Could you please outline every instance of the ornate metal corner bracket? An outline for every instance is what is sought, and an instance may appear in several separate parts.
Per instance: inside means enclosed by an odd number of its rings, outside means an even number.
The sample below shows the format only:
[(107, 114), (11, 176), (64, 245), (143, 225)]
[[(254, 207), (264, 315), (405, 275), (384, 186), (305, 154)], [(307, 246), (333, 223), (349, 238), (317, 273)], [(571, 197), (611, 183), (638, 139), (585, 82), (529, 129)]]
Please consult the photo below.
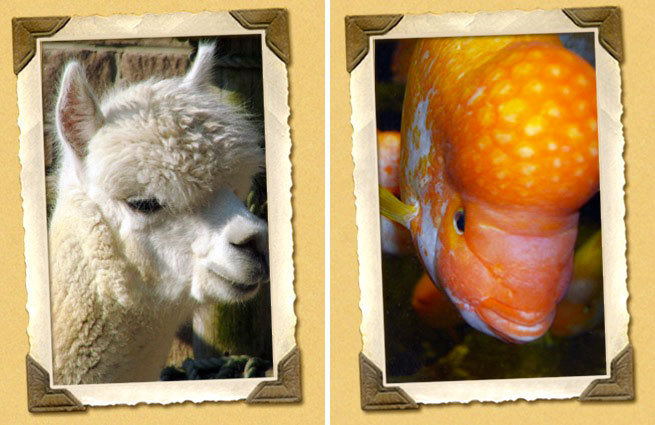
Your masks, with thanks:
[(282, 61), (288, 65), (290, 64), (290, 45), (288, 23), (288, 13), (286, 9), (261, 9), (259, 10), (235, 10), (229, 12), (232, 17), (235, 18), (240, 25), (247, 29), (265, 29), (265, 40), (267, 45)]
[(28, 403), (28, 410), (33, 413), (67, 411), (83, 411), (87, 408), (66, 389), (51, 389), (49, 383), (49, 373), (28, 354), (26, 358)]
[(247, 403), (268, 403), (297, 402), (301, 402), (300, 367), (300, 351), (296, 345), (278, 364), (278, 379), (275, 381), (266, 381), (259, 384), (249, 395), (246, 400)]
[(361, 409), (366, 410), (403, 409), (416, 409), (420, 407), (405, 391), (398, 387), (384, 387), (383, 382), (383, 375), (379, 368), (362, 353), (360, 353), (360, 378), (361, 400)]
[(591, 7), (587, 8), (571, 8), (563, 9), (563, 13), (573, 21), (577, 25), (581, 27), (599, 27), (598, 35), (600, 44), (619, 62), (623, 62), (623, 54), (621, 24), (621, 15), (619, 7)]
[(57, 17), (12, 18), (13, 58), (13, 67), (16, 75), (27, 65), (34, 56), (36, 52), (36, 38), (42, 37), (51, 36), (60, 30), (71, 18), (63, 15)]
[(611, 374), (609, 378), (594, 380), (578, 398), (582, 401), (612, 401), (631, 400), (635, 399), (633, 356), (632, 346), (629, 344), (611, 361)]
[(399, 23), (404, 15), (375, 15), (371, 16), (346, 16), (345, 20), (346, 40), (346, 51), (347, 59), (346, 64), (348, 73), (352, 72), (361, 61), (365, 58), (369, 51), (369, 36), (376, 35), (382, 35), (388, 32)]

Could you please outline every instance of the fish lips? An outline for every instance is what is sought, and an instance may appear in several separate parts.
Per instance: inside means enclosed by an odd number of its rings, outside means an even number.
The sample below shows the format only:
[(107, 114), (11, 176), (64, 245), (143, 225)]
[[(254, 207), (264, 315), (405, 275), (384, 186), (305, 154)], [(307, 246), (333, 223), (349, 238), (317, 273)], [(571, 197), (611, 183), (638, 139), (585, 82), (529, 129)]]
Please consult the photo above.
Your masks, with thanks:
[[(492, 307), (486, 307), (483, 305), (476, 305), (475, 307), (460, 300), (454, 299), (455, 304), (459, 310), (462, 317), (468, 324), (479, 331), (502, 340), (509, 343), (520, 344), (531, 342), (544, 335), (550, 327), (554, 319), (556, 311), (555, 308), (544, 313), (535, 311), (514, 310), (512, 317), (508, 317), (507, 310), (502, 310)], [(493, 305), (498, 305), (494, 301)]]
[(500, 315), (497, 310), (486, 308), (479, 305), (475, 310), (480, 319), (484, 322), (495, 336), (507, 342), (518, 344), (528, 343), (537, 339), (544, 335), (551, 325), (554, 319), (556, 311), (554, 308), (549, 312), (545, 314), (523, 311), (517, 311), (518, 314), (523, 314), (526, 316), (537, 316), (536, 320), (522, 323)]

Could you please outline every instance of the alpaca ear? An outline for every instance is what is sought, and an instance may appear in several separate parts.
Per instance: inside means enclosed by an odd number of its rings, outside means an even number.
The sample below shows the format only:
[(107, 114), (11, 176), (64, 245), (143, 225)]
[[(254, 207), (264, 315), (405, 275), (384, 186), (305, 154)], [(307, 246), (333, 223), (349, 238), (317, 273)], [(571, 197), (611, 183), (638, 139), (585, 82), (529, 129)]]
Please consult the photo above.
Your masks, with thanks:
[(211, 84), (212, 80), (214, 60), (214, 55), (216, 44), (217, 43), (214, 42), (210, 43), (199, 43), (197, 54), (191, 69), (184, 78), (184, 83), (197, 86)]
[(79, 160), (86, 155), (88, 142), (103, 124), (104, 120), (97, 100), (88, 82), (83, 69), (79, 63), (71, 62), (65, 68), (56, 107), (56, 127), (65, 155), (72, 154)]

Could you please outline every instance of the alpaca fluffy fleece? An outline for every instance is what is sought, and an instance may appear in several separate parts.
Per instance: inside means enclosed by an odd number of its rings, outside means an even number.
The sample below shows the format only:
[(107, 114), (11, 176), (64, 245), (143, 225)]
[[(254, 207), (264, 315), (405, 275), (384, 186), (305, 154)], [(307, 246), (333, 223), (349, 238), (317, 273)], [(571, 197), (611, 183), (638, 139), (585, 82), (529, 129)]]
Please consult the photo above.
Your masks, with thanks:
[[(191, 70), (185, 77), (146, 81), (108, 94), (101, 102), (96, 99), (79, 64), (69, 63), (64, 73), (57, 106), (57, 125), (61, 163), (58, 170), (57, 198), (50, 225), (49, 237), (54, 369), (55, 384), (126, 382), (157, 380), (176, 331), (197, 305), (219, 301), (240, 301), (252, 297), (267, 278), (267, 225), (248, 211), (241, 201), (250, 187), (253, 175), (263, 168), (263, 151), (260, 147), (260, 132), (241, 109), (225, 101), (210, 83), (214, 46), (201, 45)], [(145, 210), (134, 207), (145, 199), (158, 207)]]

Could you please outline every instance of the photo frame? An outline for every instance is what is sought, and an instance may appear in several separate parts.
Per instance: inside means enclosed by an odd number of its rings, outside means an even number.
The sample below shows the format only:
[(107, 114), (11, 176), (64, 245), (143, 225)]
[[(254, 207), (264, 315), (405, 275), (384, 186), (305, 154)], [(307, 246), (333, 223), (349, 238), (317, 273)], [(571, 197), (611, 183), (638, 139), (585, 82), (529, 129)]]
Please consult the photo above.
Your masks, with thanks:
[[(30, 351), (27, 358), (28, 409), (32, 412), (85, 410), (89, 406), (147, 403), (169, 403), (244, 400), (248, 403), (297, 402), (301, 400), (300, 385), (300, 353), (295, 340), (294, 285), (291, 192), (290, 140), (287, 67), (290, 57), (287, 12), (283, 8), (224, 12), (176, 13), (163, 15), (19, 18), (13, 18), (14, 70), (18, 78), (21, 176), (25, 234), (26, 281), (28, 296)], [(271, 366), (266, 375), (258, 378), (212, 379), (192, 381), (101, 383), (77, 385), (57, 385), (53, 380), (53, 366), (48, 255), (48, 212), (46, 188), (46, 153), (44, 147), (45, 122), (49, 113), (43, 106), (43, 48), (50, 43), (87, 43), (94, 40), (121, 40), (175, 38), (184, 40), (229, 37), (256, 36), (260, 41), (261, 97), (266, 164), (276, 164), (266, 168), (265, 182), (269, 245)]]
[[(532, 399), (629, 400), (634, 398), (633, 353), (628, 337), (626, 245), (625, 228), (624, 176), (620, 66), (622, 58), (621, 19), (618, 7), (554, 10), (483, 12), (474, 14), (346, 16), (346, 65), (349, 73), (352, 111), (354, 172), (359, 270), (361, 298), (363, 351), (360, 355), (361, 407), (365, 410), (418, 408), (421, 404), (466, 403), (473, 401), (500, 402), (521, 399)], [(390, 336), (385, 328), (399, 304), (385, 305), (390, 300), (383, 284), (383, 261), (381, 253), (380, 202), (376, 132), (380, 127), (378, 106), (382, 102), (377, 80), (377, 43), (413, 39), (446, 37), (497, 36), (512, 34), (576, 34), (593, 33), (598, 104), (598, 134), (600, 157), (600, 214), (602, 218), (602, 258), (604, 319), (603, 338), (604, 372), (584, 375), (560, 374), (475, 379), (462, 371), (460, 378), (439, 380), (431, 378), (419, 379), (400, 375), (390, 377), (388, 359)], [(452, 356), (466, 356), (469, 351), (451, 352)], [(403, 88), (388, 91), (402, 97)], [(403, 357), (403, 351), (397, 351), (399, 359)]]

